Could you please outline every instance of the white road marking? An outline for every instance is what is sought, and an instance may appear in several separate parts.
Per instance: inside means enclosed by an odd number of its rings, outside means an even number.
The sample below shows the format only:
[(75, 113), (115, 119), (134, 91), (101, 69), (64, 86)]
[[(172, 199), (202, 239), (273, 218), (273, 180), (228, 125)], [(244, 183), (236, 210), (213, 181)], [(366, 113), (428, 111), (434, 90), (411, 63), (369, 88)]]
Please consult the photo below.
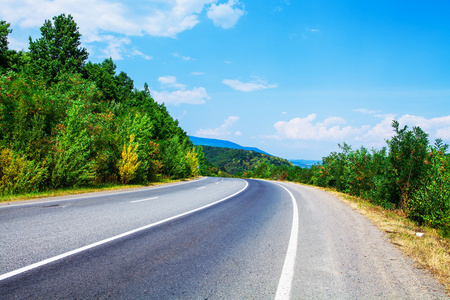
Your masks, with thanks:
[(131, 201), (128, 203), (137, 203), (147, 201), (158, 199), (160, 197), (151, 197), (153, 198), (149, 198), (140, 200)]
[(293, 195), (287, 188), (279, 184), (278, 185), (286, 190), (290, 194), (293, 205), (293, 219), (291, 231), (290, 239), (282, 271), (275, 298), (275, 300), (290, 299), (291, 288), (294, 275), (294, 270), (296, 257), (297, 247), (299, 221), (298, 212), (298, 208), (295, 197)]
[(205, 189), (207, 187), (203, 186), (205, 187), (200, 187), (196, 189), (198, 190)]
[(0, 281), (4, 280), (23, 273), (42, 266), (82, 252), (118, 239), (128, 236), (133, 234), (179, 218), (199, 211), (215, 205), (220, 203), (233, 197), (244, 191), (248, 186), (248, 182), (244, 180), (245, 184), (245, 187), (239, 191), (233, 194), (215, 202), (209, 204), (201, 207), (160, 221), (138, 228), (103, 240), (68, 252), (58, 255), (30, 265), (4, 274), (0, 276)]

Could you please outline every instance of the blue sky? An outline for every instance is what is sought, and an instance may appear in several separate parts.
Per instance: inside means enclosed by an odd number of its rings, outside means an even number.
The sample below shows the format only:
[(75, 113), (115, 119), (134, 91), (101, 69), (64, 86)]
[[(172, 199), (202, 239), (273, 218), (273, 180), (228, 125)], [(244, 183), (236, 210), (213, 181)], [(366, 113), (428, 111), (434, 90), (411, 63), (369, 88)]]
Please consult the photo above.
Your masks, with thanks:
[(72, 14), (80, 29), (83, 45), (90, 53), (89, 61), (98, 62), (111, 56), (120, 70), (126, 72), (140, 89), (147, 81), (154, 99), (165, 103), (170, 113), (190, 135), (229, 140), (245, 146), (253, 146), (280, 157), (291, 159), (319, 159), (338, 149), (338, 143), (346, 142), (356, 148), (360, 146), (381, 148), (392, 135), (391, 121), (395, 118), (402, 125), (419, 126), (429, 134), (431, 142), (438, 137), (450, 144), (450, 1), (395, 0), (359, 1), (230, 0), (156, 0), (152, 1), (60, 0), (1, 0), (0, 18), (11, 23), (10, 48), (27, 49), (29, 36), (36, 40), (40, 35), (39, 29), (46, 20), (62, 13)]

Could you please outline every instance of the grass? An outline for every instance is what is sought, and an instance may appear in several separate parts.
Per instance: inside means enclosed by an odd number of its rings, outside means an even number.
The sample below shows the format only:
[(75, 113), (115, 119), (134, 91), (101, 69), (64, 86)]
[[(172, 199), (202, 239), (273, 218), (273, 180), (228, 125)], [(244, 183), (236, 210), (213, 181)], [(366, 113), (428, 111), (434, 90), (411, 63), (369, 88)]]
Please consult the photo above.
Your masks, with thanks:
[[(356, 197), (351, 196), (328, 189), (324, 189), (337, 197), (357, 211), (371, 220), (379, 229), (387, 234), (393, 244), (403, 251), (406, 255), (412, 258), (419, 267), (429, 270), (445, 287), (449, 295), (450, 293), (450, 239), (443, 237), (441, 233), (435, 229), (424, 226), (420, 226), (416, 223), (410, 220), (400, 211), (393, 211), (387, 210), (373, 204), (366, 200)], [(420, 238), (416, 233), (424, 233)]]
[(130, 184), (126, 185), (120, 184), (97, 184), (87, 187), (72, 188), (52, 190), (40, 192), (23, 194), (17, 195), (6, 195), (0, 196), (0, 203), (4, 202), (19, 201), (37, 199), (43, 198), (63, 196), (70, 195), (75, 195), (87, 193), (128, 189), (145, 187), (177, 182), (184, 181), (184, 180), (161, 179), (160, 181), (148, 183), (147, 185), (137, 184)]

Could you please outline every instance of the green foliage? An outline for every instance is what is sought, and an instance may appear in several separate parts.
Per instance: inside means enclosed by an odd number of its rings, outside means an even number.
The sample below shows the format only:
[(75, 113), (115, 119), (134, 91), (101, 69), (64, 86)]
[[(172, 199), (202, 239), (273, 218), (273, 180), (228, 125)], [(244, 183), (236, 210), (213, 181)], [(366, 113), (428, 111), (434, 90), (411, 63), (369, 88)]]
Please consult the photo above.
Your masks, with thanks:
[(292, 164), (286, 160), (253, 151), (207, 146), (203, 146), (202, 150), (203, 150), (205, 158), (214, 165), (224, 172), (231, 174), (243, 174), (258, 168), (258, 166), (261, 166), (260, 172), (264, 172), (261, 169), (266, 167), (261, 165), (267, 163), (274, 166), (291, 166)]
[(163, 157), (162, 161), (164, 173), (168, 175), (173, 178), (182, 178), (189, 177), (192, 173), (190, 161), (188, 159), (187, 154), (190, 150), (190, 146), (187, 145), (187, 136), (184, 140), (180, 140), (179, 136), (174, 136), (163, 144)]
[[(134, 89), (133, 81), (123, 71), (116, 75), (116, 66), (112, 59), (107, 59), (100, 64), (86, 63), (88, 55), (86, 49), (81, 47), (79, 29), (72, 17), (62, 14), (51, 21), (47, 20), (41, 28), (41, 37), (34, 41), (30, 39), (29, 52), (16, 52), (7, 49), (7, 35), (11, 32), (9, 23), (0, 22), (0, 53), (4, 69), (0, 69), (0, 146), (2, 157), (1, 175), (3, 179), (0, 193), (21, 193), (32, 190), (51, 189), (121, 181), (126, 182), (146, 183), (164, 177), (184, 178), (197, 175), (200, 153), (194, 150), (186, 134), (169, 114), (165, 106), (157, 103), (151, 98), (147, 84), (142, 91)], [(129, 141), (130, 136), (134, 137), (133, 141)]]
[(418, 220), (420, 223), (424, 223), (434, 227), (450, 229), (450, 163), (449, 158), (445, 153), (449, 145), (442, 145), (442, 141), (438, 140), (434, 148), (432, 148), (428, 155), (425, 163), (429, 166), (423, 184), (418, 190), (414, 192), (407, 206), (409, 216), (414, 219)]
[(34, 74), (42, 76), (48, 82), (57, 82), (62, 74), (67, 73), (80, 73), (88, 57), (87, 49), (80, 47), (81, 43), (80, 39), (81, 35), (78, 30), (77, 25), (71, 15), (66, 16), (63, 14), (53, 18), (53, 24), (50, 20), (46, 20), (44, 24), (40, 29), (42, 37), (33, 42), (30, 36), (29, 42), (30, 64), (30, 71)]
[(82, 71), (84, 78), (94, 81), (99, 90), (102, 92), (102, 100), (108, 102), (123, 102), (132, 98), (134, 86), (132, 80), (123, 72), (116, 76), (116, 66), (112, 60), (113, 59), (106, 59), (100, 64), (95, 64), (88, 62), (85, 66)]
[(6, 21), (0, 20), (0, 70), (8, 67), (8, 58), (7, 60), (8, 53), (8, 40), (7, 38), (8, 34), (12, 32), (12, 31), (13, 30), (9, 29), (10, 25), (9, 23), (6, 23)]
[(53, 188), (62, 187), (79, 186), (92, 183), (95, 175), (94, 167), (94, 161), (91, 159), (93, 155), (93, 139), (88, 130), (91, 124), (90, 115), (86, 113), (87, 108), (81, 100), (75, 100), (68, 112), (65, 121), (57, 126), (57, 133), (55, 147), (52, 156), (51, 185)]
[(45, 162), (41, 163), (37, 163), (34, 161), (29, 161), (24, 157), (13, 152), (12, 150), (4, 148), (0, 153), (0, 195), (12, 194), (20, 192), (33, 192), (42, 190), (43, 184), (47, 178), (48, 174)]
[(390, 161), (393, 171), (394, 178), (397, 189), (397, 193), (399, 200), (399, 207), (402, 209), (406, 207), (411, 196), (421, 185), (426, 176), (427, 168), (425, 161), (427, 156), (428, 140), (428, 135), (419, 127), (414, 127), (412, 131), (408, 130), (407, 125), (402, 129), (399, 128), (399, 123), (394, 120), (392, 124), (396, 134), (388, 143), (390, 152)]

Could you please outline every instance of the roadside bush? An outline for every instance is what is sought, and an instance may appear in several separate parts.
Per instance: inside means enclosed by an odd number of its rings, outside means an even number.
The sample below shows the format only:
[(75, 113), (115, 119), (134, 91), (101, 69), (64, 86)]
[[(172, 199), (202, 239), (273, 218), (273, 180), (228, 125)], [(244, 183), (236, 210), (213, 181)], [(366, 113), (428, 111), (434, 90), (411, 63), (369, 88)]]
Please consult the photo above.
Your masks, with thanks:
[(42, 190), (44, 187), (48, 174), (47, 166), (43, 163), (37, 163), (34, 161), (28, 161), (23, 156), (15, 154), (11, 149), (2, 149), (0, 153), (0, 194), (4, 195), (8, 194), (12, 194), (20, 192), (36, 192)]
[(448, 146), (441, 144), (441, 141), (437, 141), (436, 147), (429, 152), (427, 163), (430, 167), (427, 173), (426, 180), (420, 189), (415, 192), (408, 203), (407, 210), (409, 217), (423, 223), (434, 227), (438, 227), (450, 229), (450, 166), (449, 159), (444, 153)]

